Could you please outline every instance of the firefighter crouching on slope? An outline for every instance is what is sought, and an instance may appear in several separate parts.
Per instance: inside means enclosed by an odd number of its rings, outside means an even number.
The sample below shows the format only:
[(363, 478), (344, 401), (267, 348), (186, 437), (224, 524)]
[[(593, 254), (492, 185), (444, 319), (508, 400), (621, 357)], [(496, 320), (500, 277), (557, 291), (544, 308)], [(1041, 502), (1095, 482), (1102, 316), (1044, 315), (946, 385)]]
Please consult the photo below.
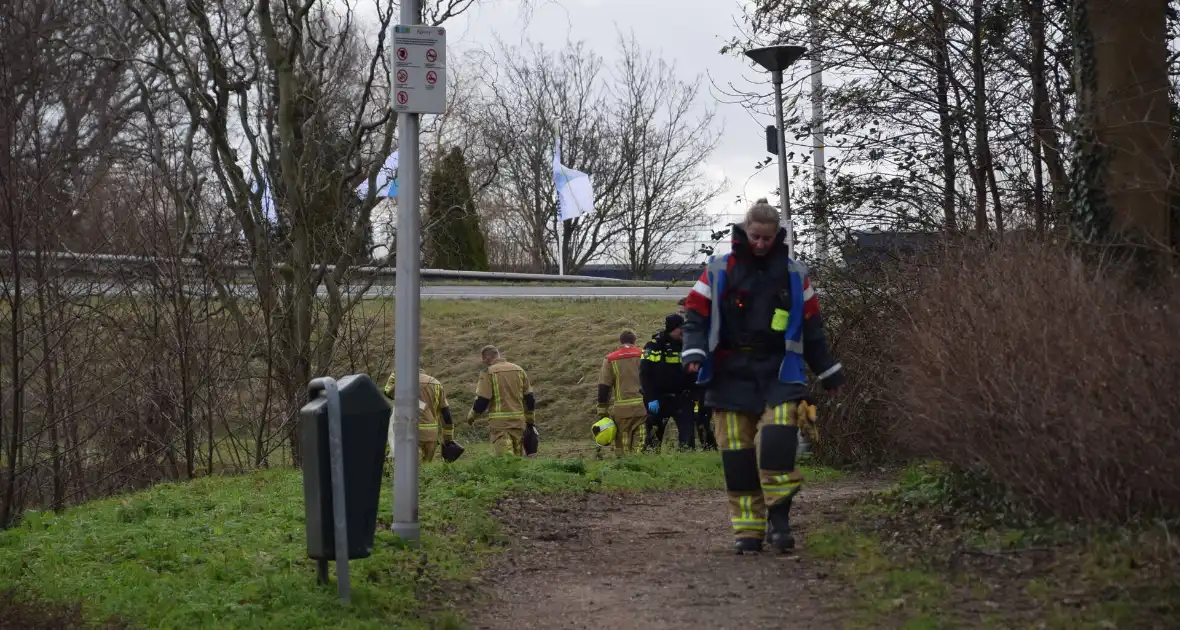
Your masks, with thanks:
[(811, 427), (806, 404), (801, 404), (807, 393), (804, 362), (814, 370), (825, 389), (834, 393), (844, 380), (842, 368), (829, 353), (817, 299), (804, 265), (789, 258), (785, 229), (779, 227), (778, 211), (761, 198), (747, 211), (743, 224), (733, 226), (732, 253), (710, 257), (707, 267), (687, 297), (687, 317), (682, 361), (706, 388), (706, 403), (713, 408), (717, 439), (721, 446), (730, 517), (738, 553), (761, 552), (765, 534), (775, 551), (786, 552), (795, 546), (788, 519), (792, 501), (803, 481), (795, 462), (800, 426)]
[[(441, 382), (420, 370), (419, 377), (419, 386), (420, 414), (418, 427), (421, 462), (431, 462), (439, 444), (446, 444), (454, 440), (454, 427), (448, 402)], [(385, 395), (392, 400), (395, 394), (396, 372), (391, 372), (384, 389)], [(390, 449), (394, 448), (393, 420), (391, 416), (389, 435)], [(441, 422), (441, 441), (439, 431)]]
[(682, 369), (681, 358), (684, 319), (679, 313), (666, 316), (664, 329), (654, 335), (644, 348), (640, 365), (640, 377), (644, 402), (647, 413), (645, 420), (646, 441), (643, 448), (658, 450), (662, 442), (668, 419), (672, 418), (677, 423), (679, 450), (688, 450), (695, 447), (695, 377), (689, 375)]
[(519, 366), (504, 360), (496, 346), (484, 346), (481, 352), (481, 359), (484, 365), (480, 373), (476, 390), (476, 399), (467, 417), (468, 424), (473, 425), (476, 418), (486, 414), (489, 420), (490, 434), (494, 454), (498, 456), (510, 452), (518, 457), (523, 454), (523, 438), (526, 426), (535, 424), (535, 397), (527, 373)]
[(633, 453), (644, 444), (643, 422), (645, 417), (643, 396), (641, 389), (639, 370), (642, 351), (635, 346), (637, 338), (632, 331), (623, 331), (619, 337), (621, 347), (607, 355), (603, 362), (599, 373), (597, 399), (597, 413), (599, 418), (610, 415), (615, 424), (616, 430), (613, 448), (616, 455)]

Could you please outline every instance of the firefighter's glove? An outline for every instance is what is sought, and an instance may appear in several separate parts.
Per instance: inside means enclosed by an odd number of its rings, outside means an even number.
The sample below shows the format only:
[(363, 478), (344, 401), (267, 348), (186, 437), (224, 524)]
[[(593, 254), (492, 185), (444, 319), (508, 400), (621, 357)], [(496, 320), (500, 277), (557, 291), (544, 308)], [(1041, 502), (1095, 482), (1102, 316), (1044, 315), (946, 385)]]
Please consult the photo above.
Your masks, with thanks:
[(473, 426), (477, 415), (473, 409), (467, 413), (466, 421), (469, 426)]
[(795, 421), (796, 425), (799, 429), (811, 442), (819, 442), (818, 426), (816, 421), (817, 417), (817, 407), (813, 405), (807, 400), (802, 400), (795, 406)]
[(647, 408), (648, 412), (654, 415), (659, 413), (660, 408), (660, 404), (659, 400), (653, 400), (647, 403)]
[(598, 418), (607, 417), (610, 415), (610, 410), (608, 405), (598, 405), (596, 408), (596, 414)]
[(535, 415), (535, 411), (526, 411), (524, 415), (526, 421), (526, 425), (534, 425), (536, 420)]

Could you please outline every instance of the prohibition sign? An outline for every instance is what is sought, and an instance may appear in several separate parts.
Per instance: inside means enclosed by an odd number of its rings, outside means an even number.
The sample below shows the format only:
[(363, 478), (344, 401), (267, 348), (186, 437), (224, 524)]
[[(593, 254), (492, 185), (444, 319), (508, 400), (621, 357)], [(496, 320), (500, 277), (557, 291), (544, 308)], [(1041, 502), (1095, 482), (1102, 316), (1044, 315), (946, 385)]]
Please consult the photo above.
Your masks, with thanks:
[(426, 52), (426, 58), (427, 62), (434, 63), (437, 59), (437, 52), (433, 49), (428, 49)]
[(437, 74), (433, 71), (428, 71), (425, 78), (427, 83), (432, 85), (436, 83), (437, 79)]
[(397, 49), (397, 56), (400, 61), (405, 61), (408, 57), (408, 52), (406, 48), (402, 47)]
[(406, 83), (408, 80), (408, 74), (407, 70), (403, 69), (399, 69), (397, 73), (397, 81), (400, 83)]
[(408, 95), (406, 91), (399, 91), (397, 94), (397, 102), (402, 105), (406, 104), (408, 100)]

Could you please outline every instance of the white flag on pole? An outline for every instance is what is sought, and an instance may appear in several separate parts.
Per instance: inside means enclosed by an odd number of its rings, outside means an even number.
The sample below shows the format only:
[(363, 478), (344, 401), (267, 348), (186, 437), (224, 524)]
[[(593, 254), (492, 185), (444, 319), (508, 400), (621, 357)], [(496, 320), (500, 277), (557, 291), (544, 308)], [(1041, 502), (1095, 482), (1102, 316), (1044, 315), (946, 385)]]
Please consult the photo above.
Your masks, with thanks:
[[(277, 213), (271, 192), (271, 187), (264, 174), (262, 180), (261, 207), (264, 219), (269, 224), (277, 224)], [(252, 192), (258, 192), (259, 188), (259, 181), (253, 181), (251, 185)]]
[(561, 162), (560, 137), (555, 141), (555, 149), (553, 159), (554, 182), (557, 193), (559, 220), (564, 221), (576, 218), (584, 214), (593, 212), (593, 204), (594, 198), (591, 179), (588, 174), (563, 166)]
[[(376, 198), (386, 197), (396, 198), (398, 190), (397, 170), (399, 162), (399, 153), (395, 150), (386, 160), (377, 174), (375, 184), (377, 188)], [(367, 194), (369, 187), (368, 178), (362, 180), (355, 190), (357, 196), (363, 199)]]

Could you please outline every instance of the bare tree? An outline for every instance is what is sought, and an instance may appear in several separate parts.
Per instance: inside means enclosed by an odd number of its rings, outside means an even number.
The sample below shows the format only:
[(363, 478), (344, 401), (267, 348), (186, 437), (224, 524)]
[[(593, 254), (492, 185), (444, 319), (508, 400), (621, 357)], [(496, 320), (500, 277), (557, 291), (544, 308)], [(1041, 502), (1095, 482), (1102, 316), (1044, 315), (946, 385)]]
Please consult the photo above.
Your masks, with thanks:
[[(494, 209), (484, 222), (490, 231), (489, 252), (493, 264), (521, 264), (522, 257), (533, 270), (552, 269), (562, 254), (566, 270), (576, 270), (596, 259), (610, 256), (624, 259), (635, 273), (644, 274), (671, 254), (692, 231), (704, 225), (704, 205), (718, 194), (720, 186), (700, 185), (700, 168), (717, 141), (712, 113), (706, 109), (696, 118), (696, 87), (677, 78), (675, 68), (643, 51), (635, 40), (620, 38), (624, 58), (613, 78), (604, 71), (601, 59), (579, 42), (556, 54), (532, 44), (520, 49), (503, 45), (483, 53), (486, 66), (502, 69), (485, 82), (482, 101), (470, 116), (479, 133), (480, 154), (497, 165), (484, 207)], [(558, 224), (552, 167), (556, 137), (560, 136), (562, 164), (592, 175), (595, 211)], [(510, 247), (524, 248), (523, 255), (506, 253)], [(559, 229), (564, 251), (556, 250)]]
[(498, 164), (498, 176), (493, 186), (498, 197), (514, 209), (513, 221), (527, 234), (526, 245), (531, 267), (536, 271), (556, 266), (557, 207), (552, 174), (552, 162), (556, 137), (561, 136), (563, 164), (590, 174), (594, 182), (594, 212), (561, 225), (567, 269), (575, 270), (596, 257), (621, 230), (615, 220), (624, 177), (609, 114), (608, 96), (602, 81), (602, 60), (579, 42), (554, 54), (533, 43), (519, 49), (500, 43), (496, 49), (484, 52), (485, 67), (497, 67), (500, 71), (484, 79), (483, 99), (478, 108), (477, 120), (483, 141)]
[[(58, 509), (67, 501), (69, 474), (81, 467), (80, 413), (70, 391), (89, 368), (90, 347), (74, 343), (87, 321), (87, 293), (79, 295), (52, 255), (64, 240), (78, 234), (89, 193), (105, 180), (121, 156), (116, 140), (131, 119), (134, 103), (127, 63), (110, 58), (107, 44), (92, 23), (110, 10), (102, 4), (32, 0), (13, 0), (0, 6), (0, 22), (6, 29), (0, 48), (0, 242), (6, 251), (0, 269), (0, 296), (5, 304), (0, 319), (5, 337), (0, 359), (3, 400), (0, 412), (0, 528), (13, 523), (26, 503), (43, 501)], [(132, 40), (139, 35), (133, 27), (124, 35)], [(52, 489), (43, 493), (46, 478)]]
[[(352, 281), (352, 269), (369, 261), (372, 209), (377, 202), (375, 177), (393, 146), (396, 120), (386, 98), (391, 84), (387, 37), (398, 7), (392, 0), (375, 0), (373, 31), (366, 33), (357, 20), (357, 3), (338, 4), (307, 0), (296, 5), (277, 5), (268, 0), (173, 3), (166, 0), (124, 0), (152, 36), (149, 49), (127, 49), (146, 66), (161, 69), (168, 82), (163, 95), (147, 82), (140, 83), (145, 123), (157, 140), (153, 155), (167, 178), (176, 205), (186, 208), (184, 248), (194, 248), (211, 277), (220, 279), (219, 294), (237, 320), (240, 333), (266, 347), (268, 385), (260, 413), (272, 419), (295, 451), (293, 415), (311, 375), (329, 369), (344, 322), (365, 292)], [(193, 232), (213, 222), (203, 211), (206, 206), (225, 207), (240, 233), (257, 292), (247, 301), (228, 290), (228, 278)], [(439, 0), (424, 9), (432, 24), (438, 24), (471, 6), (471, 0)], [(184, 114), (186, 136), (176, 145), (161, 115), (179, 103)], [(356, 199), (352, 191), (365, 178), (370, 182), (366, 199)], [(178, 168), (171, 165), (175, 154), (181, 155)], [(265, 456), (261, 442), (256, 457)], [(317, 298), (320, 286), (327, 296)], [(205, 171), (213, 181), (205, 185)]]
[(675, 67), (642, 50), (633, 35), (626, 39), (620, 35), (619, 48), (621, 55), (614, 84), (614, 114), (620, 137), (620, 158), (626, 168), (618, 221), (623, 230), (625, 244), (617, 254), (635, 277), (648, 277), (655, 265), (667, 261), (693, 233), (709, 225), (705, 207), (723, 191), (724, 183), (710, 182), (700, 173), (705, 161), (716, 145), (721, 131), (715, 127), (714, 112), (706, 108), (696, 117), (699, 75), (686, 82), (677, 77)]

